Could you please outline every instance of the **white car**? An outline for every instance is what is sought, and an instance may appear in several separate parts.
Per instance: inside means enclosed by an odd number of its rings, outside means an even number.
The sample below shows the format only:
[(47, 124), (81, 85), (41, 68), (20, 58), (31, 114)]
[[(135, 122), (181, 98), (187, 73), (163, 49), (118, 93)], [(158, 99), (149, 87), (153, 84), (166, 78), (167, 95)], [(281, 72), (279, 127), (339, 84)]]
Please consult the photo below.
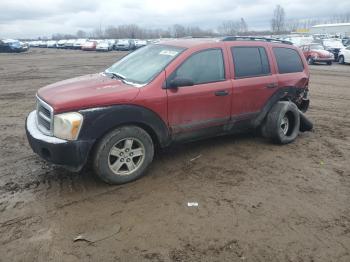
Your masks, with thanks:
[(67, 40), (62, 39), (64, 40), (59, 40), (57, 43), (57, 48), (65, 48), (65, 42), (66, 44)]
[(133, 41), (130, 39), (122, 39), (118, 40), (116, 45), (115, 48), (116, 50), (123, 51), (128, 51), (133, 49), (134, 47), (134, 41)]
[(74, 43), (73, 45), (73, 49), (81, 49), (84, 44), (89, 40), (87, 39), (77, 39)]
[(57, 46), (57, 41), (53, 40), (49, 40), (51, 41), (47, 41), (47, 47), (50, 48), (56, 48)]
[(350, 63), (350, 46), (349, 46), (345, 48), (342, 48), (339, 53), (339, 63), (341, 64)]
[(109, 51), (113, 50), (113, 48), (115, 44), (115, 40), (104, 40), (100, 42), (99, 42), (96, 47), (96, 51)]
[(134, 40), (135, 48), (136, 49), (138, 49), (139, 48), (147, 45), (147, 41), (145, 40)]

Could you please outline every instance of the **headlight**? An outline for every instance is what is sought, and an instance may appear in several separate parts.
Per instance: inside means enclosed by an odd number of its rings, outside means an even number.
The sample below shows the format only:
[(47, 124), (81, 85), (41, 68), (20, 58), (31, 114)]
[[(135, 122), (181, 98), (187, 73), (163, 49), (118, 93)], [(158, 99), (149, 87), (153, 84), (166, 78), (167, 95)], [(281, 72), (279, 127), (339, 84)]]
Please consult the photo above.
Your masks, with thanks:
[(69, 140), (76, 140), (79, 134), (81, 126), (83, 121), (83, 117), (80, 113), (74, 112), (69, 112), (71, 113), (67, 113), (59, 114), (54, 116), (54, 136), (58, 138)]

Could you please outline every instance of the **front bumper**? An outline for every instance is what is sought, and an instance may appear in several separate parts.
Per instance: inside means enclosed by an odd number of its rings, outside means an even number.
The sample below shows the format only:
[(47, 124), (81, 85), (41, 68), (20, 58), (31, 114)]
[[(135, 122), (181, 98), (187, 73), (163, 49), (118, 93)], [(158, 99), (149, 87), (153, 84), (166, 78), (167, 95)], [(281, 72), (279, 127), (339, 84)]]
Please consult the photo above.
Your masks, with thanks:
[(55, 137), (45, 135), (37, 128), (36, 119), (36, 111), (32, 111), (28, 116), (26, 120), (26, 132), (29, 143), (33, 151), (47, 161), (55, 164), (64, 166), (74, 171), (78, 171), (82, 169), (86, 162), (88, 158), (89, 153), (94, 141), (84, 141), (80, 140), (72, 141), (63, 140)]
[(334, 57), (324, 58), (319, 57), (317, 58), (313, 58), (314, 60), (314, 62), (329, 62), (334, 61)]

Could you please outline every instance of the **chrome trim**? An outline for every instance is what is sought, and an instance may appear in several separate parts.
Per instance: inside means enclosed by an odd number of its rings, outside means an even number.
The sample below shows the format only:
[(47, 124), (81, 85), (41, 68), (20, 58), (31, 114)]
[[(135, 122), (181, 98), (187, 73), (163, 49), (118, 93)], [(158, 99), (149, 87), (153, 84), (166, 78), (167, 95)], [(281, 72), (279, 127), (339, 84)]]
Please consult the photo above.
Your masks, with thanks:
[[(37, 96), (39, 95), (36, 95), (37, 102), (36, 113), (37, 111), (37, 116), (36, 123), (39, 130), (44, 134), (49, 136), (53, 136), (54, 115), (54, 112), (52, 107), (44, 101)], [(38, 120), (40, 116), (43, 120), (49, 122), (50, 126), (50, 130), (49, 130), (44, 126), (40, 124)], [(47, 117), (43, 112), (39, 111), (39, 106), (43, 107), (49, 111), (50, 113), (50, 118)]]

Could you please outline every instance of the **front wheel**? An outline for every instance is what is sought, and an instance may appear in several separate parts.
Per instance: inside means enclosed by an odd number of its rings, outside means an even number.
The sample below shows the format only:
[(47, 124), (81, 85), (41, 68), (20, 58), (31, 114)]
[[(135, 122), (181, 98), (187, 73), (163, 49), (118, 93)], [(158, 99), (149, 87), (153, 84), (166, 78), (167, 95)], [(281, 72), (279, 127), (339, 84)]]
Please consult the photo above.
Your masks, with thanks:
[(345, 64), (344, 56), (340, 56), (338, 61), (340, 65), (341, 64)]
[(328, 65), (332, 65), (332, 61), (328, 61), (327, 64)]
[(116, 129), (107, 134), (106, 136), (101, 139), (96, 148), (94, 156), (94, 169), (97, 175), (104, 181), (110, 184), (122, 184), (133, 181), (142, 176), (147, 168), (153, 160), (154, 152), (154, 147), (153, 142), (149, 134), (141, 128), (136, 126), (125, 126)]
[(312, 57), (308, 57), (307, 61), (309, 65), (313, 65), (314, 63), (314, 59)]
[(262, 126), (262, 133), (264, 137), (272, 139), (275, 143), (282, 144), (286, 144), (291, 142), (295, 140), (299, 133), (300, 123), (300, 118), (299, 111), (297, 107), (293, 102), (285, 101), (280, 101), (274, 105), (268, 114), (265, 121)]

